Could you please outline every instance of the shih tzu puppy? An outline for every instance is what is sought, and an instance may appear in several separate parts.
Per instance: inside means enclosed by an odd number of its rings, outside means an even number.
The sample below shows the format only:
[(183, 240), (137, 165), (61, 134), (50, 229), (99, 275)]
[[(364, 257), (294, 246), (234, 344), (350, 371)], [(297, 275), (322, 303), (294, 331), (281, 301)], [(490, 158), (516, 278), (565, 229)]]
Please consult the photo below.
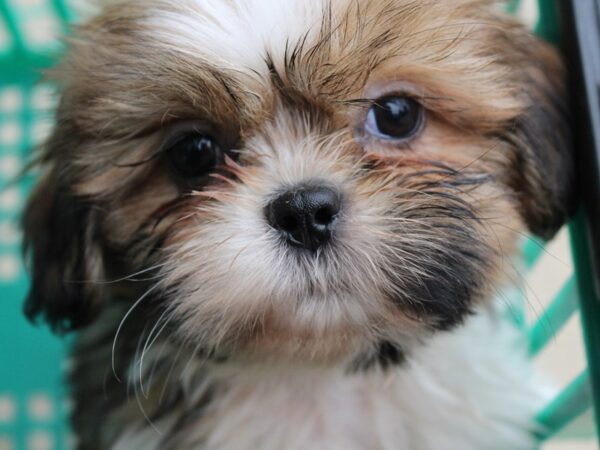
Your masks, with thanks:
[(573, 170), (569, 152), (561, 64), (556, 52), (487, 0), (122, 0), (103, 7), (102, 12), (76, 31), (67, 60), (53, 72), (62, 90), (55, 128), (38, 159), (43, 174), (26, 210), (24, 228), (33, 281), (25, 309), (30, 319), (44, 318), (59, 334), (77, 329), (70, 372), (74, 409), (72, 421), (80, 450), (296, 449), (509, 450), (533, 448), (539, 389), (531, 380), (518, 334), (493, 306), (502, 285), (515, 277), (512, 258), (525, 231), (549, 239), (569, 216)]

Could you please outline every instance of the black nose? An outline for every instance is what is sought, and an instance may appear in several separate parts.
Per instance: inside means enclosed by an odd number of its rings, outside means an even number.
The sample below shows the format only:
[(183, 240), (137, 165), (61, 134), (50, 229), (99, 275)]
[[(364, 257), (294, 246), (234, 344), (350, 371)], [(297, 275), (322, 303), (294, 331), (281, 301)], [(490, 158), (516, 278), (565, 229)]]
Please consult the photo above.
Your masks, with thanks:
[(340, 193), (330, 187), (316, 186), (300, 186), (281, 195), (268, 205), (266, 213), (270, 225), (281, 232), (290, 244), (314, 251), (325, 244), (331, 239), (341, 208), (342, 201)]

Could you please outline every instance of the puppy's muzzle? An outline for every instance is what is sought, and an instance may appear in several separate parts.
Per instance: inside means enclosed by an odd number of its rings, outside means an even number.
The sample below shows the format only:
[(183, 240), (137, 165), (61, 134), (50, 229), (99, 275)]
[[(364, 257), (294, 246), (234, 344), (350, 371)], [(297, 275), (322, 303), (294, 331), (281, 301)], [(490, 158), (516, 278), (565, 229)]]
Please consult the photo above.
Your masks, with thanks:
[(281, 233), (286, 242), (293, 246), (303, 248), (313, 252), (322, 247), (330, 241), (337, 225), (342, 207), (342, 195), (338, 190), (324, 185), (304, 185), (297, 186), (280, 195), (269, 204), (266, 209), (267, 220), (272, 227)]

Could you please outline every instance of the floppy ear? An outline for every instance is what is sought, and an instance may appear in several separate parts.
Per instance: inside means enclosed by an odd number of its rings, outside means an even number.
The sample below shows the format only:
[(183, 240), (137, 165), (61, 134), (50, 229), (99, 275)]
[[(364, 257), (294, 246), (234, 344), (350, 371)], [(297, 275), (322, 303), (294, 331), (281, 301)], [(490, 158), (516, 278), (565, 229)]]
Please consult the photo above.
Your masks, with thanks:
[(102, 285), (98, 282), (102, 280), (104, 271), (101, 251), (96, 241), (94, 212), (90, 205), (72, 195), (59, 170), (55, 166), (38, 185), (27, 204), (24, 217), (24, 227), (25, 239), (24, 250), (29, 261), (32, 278), (30, 290), (24, 308), (27, 316), (32, 322), (40, 317), (46, 320), (54, 332), (63, 333), (80, 328), (92, 322), (102, 308), (103, 298)]
[(517, 41), (520, 48), (513, 53), (520, 56), (511, 63), (513, 70), (522, 71), (523, 95), (527, 103), (524, 112), (518, 117), (510, 132), (510, 139), (514, 149), (509, 170), (509, 183), (516, 193), (520, 206), (521, 215), (532, 233), (545, 239), (551, 239), (572, 213), (575, 206), (574, 195), (575, 190), (574, 159), (571, 139), (566, 88), (566, 74), (558, 52), (548, 45), (532, 37), (528, 37)]

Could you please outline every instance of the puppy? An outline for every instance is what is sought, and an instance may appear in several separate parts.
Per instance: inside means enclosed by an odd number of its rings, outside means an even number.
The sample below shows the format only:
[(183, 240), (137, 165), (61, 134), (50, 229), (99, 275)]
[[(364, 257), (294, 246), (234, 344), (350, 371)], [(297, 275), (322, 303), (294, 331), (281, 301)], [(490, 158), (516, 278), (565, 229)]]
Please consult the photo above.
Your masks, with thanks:
[(538, 389), (531, 381), (516, 330), (492, 311), (497, 291), (515, 275), (511, 260), (525, 231), (549, 239), (569, 216), (573, 174), (564, 104), (563, 69), (556, 53), (486, 0), (124, 0), (110, 5), (76, 32), (68, 57), (54, 73), (62, 91), (55, 129), (38, 158), (43, 174), (29, 202), (23, 222), (33, 281), (25, 309), (31, 320), (44, 319), (58, 334), (77, 330), (69, 379), (75, 403), (72, 421), (80, 450), (295, 449), (510, 450), (533, 448)]

